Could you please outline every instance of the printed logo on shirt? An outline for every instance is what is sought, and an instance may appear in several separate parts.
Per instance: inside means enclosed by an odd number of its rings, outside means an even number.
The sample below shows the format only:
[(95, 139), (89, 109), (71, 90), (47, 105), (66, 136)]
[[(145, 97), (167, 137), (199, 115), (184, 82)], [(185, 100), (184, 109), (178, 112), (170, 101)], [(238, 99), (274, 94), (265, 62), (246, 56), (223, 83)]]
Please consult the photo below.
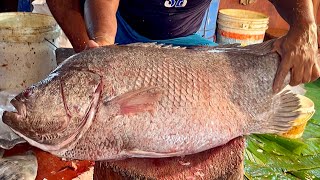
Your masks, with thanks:
[(177, 8), (181, 7), (185, 7), (187, 3), (187, 0), (166, 0), (164, 4), (164, 6), (169, 8), (173, 7), (177, 7)]

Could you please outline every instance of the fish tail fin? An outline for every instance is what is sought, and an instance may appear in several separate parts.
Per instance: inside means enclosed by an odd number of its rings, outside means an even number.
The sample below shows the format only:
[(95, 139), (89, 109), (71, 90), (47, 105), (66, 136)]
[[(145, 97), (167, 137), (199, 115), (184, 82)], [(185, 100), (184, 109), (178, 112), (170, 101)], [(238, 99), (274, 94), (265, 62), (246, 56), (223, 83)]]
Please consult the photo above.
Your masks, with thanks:
[(253, 124), (249, 125), (249, 133), (262, 134), (266, 133), (277, 134), (282, 134), (289, 131), (295, 124), (295, 120), (302, 114), (301, 109), (301, 102), (299, 97), (294, 93), (288, 90), (286, 90), (281, 92), (274, 96), (272, 100), (271, 106), (271, 110), (259, 115)]

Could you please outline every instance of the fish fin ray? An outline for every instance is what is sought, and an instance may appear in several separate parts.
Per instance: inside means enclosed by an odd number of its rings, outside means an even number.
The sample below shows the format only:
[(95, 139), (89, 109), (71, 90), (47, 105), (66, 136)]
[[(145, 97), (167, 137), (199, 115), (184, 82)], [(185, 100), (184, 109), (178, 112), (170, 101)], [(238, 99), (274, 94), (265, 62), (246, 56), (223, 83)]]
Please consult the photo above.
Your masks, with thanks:
[(128, 46), (143, 47), (149, 47), (158, 48), (173, 49), (185, 49), (188, 47), (184, 47), (170, 44), (165, 44), (154, 42), (150, 42), (146, 43), (142, 42), (136, 42), (138, 43), (134, 43), (123, 45), (120, 46)]
[(239, 46), (239, 44), (231, 44), (223, 45), (208, 47), (190, 47), (190, 49), (192, 49), (206, 51), (214, 53), (222, 52), (239, 53), (244, 53), (256, 55), (265, 55), (272, 52), (273, 50), (273, 44), (275, 40), (270, 40), (258, 44), (254, 44), (246, 46)]
[(254, 44), (246, 46), (243, 48), (245, 49), (250, 53), (258, 55), (265, 55), (273, 51), (273, 45), (276, 39), (271, 39), (273, 40), (269, 40), (258, 44)]
[(241, 47), (239, 43), (229, 44), (220, 45), (216, 46), (184, 46), (186, 47), (169, 44), (163, 44), (155, 42), (147, 42), (149, 43), (144, 42), (140, 42), (123, 45), (118, 45), (121, 46), (126, 46), (147, 47), (159, 48), (174, 49), (187, 49), (200, 51), (215, 52), (222, 52), (247, 53), (257, 55), (265, 55), (273, 51), (273, 44), (275, 40), (276, 39), (272, 39), (272, 40), (267, 41), (257, 44), (250, 45), (243, 47)]
[(258, 134), (267, 133), (282, 134), (286, 132), (290, 129), (295, 125), (295, 120), (302, 114), (301, 109), (301, 101), (297, 94), (287, 90), (288, 91), (283, 91), (277, 94), (274, 98), (272, 104), (272, 109), (268, 112), (264, 114), (258, 116), (257, 121), (256, 119), (255, 124), (252, 128), (251, 126), (252, 130), (251, 133), (256, 133)]
[(200, 51), (204, 51), (217, 50), (222, 50), (227, 49), (225, 50), (230, 50), (234, 48), (239, 48), (241, 44), (237, 43), (233, 44), (227, 44), (215, 46), (204, 46), (206, 45), (192, 46), (186, 48), (189, 49)]
[(149, 88), (143, 88), (125, 93), (105, 103), (107, 104), (112, 103), (112, 104), (116, 103), (116, 104), (120, 105), (120, 109), (118, 113), (122, 115), (134, 114), (143, 112), (147, 112), (147, 111), (153, 114), (156, 108), (157, 101), (158, 103), (161, 98), (163, 93), (161, 89), (156, 87), (151, 87)]

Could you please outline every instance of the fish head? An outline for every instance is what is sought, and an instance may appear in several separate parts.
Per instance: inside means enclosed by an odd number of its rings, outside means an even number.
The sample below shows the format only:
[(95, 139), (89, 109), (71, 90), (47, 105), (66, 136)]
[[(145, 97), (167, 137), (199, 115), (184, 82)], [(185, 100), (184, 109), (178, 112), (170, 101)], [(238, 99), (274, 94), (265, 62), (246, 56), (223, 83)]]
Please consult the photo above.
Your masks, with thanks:
[[(16, 112), (4, 112), (3, 117), (3, 121), (14, 130), (31, 137), (35, 136), (37, 133), (41, 133), (47, 130), (52, 131), (48, 128), (42, 128), (50, 126), (50, 121), (54, 126), (53, 122), (55, 118), (58, 122), (67, 120), (67, 116), (66, 112), (62, 109), (57, 109), (52, 106), (63, 107), (63, 101), (59, 100), (60, 94), (61, 93), (60, 86), (58, 82), (59, 77), (54, 75), (49, 79), (44, 80), (28, 88), (19, 94), (9, 102), (16, 108)], [(54, 108), (54, 113), (52, 114), (53, 110)], [(52, 102), (55, 104), (53, 106)]]
[(58, 73), (52, 74), (47, 78), (28, 88), (11, 100), (11, 104), (15, 107), (16, 112), (4, 112), (3, 117), (3, 122), (12, 128), (16, 133), (24, 138), (30, 143), (30, 141), (53, 146), (74, 140), (75, 134), (81, 131), (89, 116), (92, 118), (92, 114), (91, 112), (97, 108), (97, 103), (101, 90), (100, 76), (94, 74), (89, 72), (71, 71), (61, 75)]

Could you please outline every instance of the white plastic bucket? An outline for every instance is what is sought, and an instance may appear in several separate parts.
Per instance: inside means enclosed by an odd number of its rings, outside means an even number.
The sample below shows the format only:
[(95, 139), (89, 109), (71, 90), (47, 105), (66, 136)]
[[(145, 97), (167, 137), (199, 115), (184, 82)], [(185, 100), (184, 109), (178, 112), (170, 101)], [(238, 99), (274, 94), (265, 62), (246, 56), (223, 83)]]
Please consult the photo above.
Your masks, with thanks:
[(269, 17), (261, 13), (256, 12), (247, 10), (233, 9), (221, 9), (219, 11), (218, 18), (217, 23), (218, 21), (217, 36), (217, 43), (222, 44), (228, 44), (239, 43), (244, 46), (246, 45), (259, 43), (263, 42), (264, 37), (265, 35), (265, 31), (268, 29)]
[(57, 45), (56, 39), (60, 34), (60, 29), (53, 17), (46, 15), (31, 13), (21, 13), (14, 12), (10, 13), (0, 13), (0, 91), (14, 92), (18, 92), (35, 83), (43, 79), (57, 66), (55, 54), (55, 50)]

